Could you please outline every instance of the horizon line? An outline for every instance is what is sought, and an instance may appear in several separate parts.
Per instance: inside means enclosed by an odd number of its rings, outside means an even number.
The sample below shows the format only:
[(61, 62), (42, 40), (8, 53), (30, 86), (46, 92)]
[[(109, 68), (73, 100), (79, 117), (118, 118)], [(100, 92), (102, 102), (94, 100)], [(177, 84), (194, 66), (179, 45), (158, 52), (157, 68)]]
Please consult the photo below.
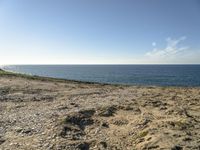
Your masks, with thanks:
[(1, 65), (0, 63), (0, 66), (7, 66), (22, 65), (36, 65), (34, 66), (45, 65), (43, 66), (48, 65), (56, 65), (54, 66), (59, 65), (200, 65), (200, 63), (188, 63), (184, 64), (180, 63), (175, 64), (177, 63), (169, 64), (165, 63), (161, 64), (163, 63), (159, 64), (155, 63), (156, 64), (151, 63), (153, 64), (3, 64)]

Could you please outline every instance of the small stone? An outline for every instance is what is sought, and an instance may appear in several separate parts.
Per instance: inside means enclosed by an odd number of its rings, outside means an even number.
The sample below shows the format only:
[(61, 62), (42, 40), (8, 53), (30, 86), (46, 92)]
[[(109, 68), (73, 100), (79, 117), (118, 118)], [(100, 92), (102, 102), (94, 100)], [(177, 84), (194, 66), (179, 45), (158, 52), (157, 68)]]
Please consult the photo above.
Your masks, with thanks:
[(70, 105), (75, 105), (77, 103), (71, 102)]
[(182, 140), (185, 141), (191, 141), (193, 139), (189, 137), (186, 137)]
[(49, 147), (49, 143), (45, 143), (44, 146), (45, 147)]
[(28, 134), (32, 132), (32, 129), (25, 129), (21, 132), (27, 134)]
[(101, 141), (99, 144), (99, 146), (100, 150), (103, 150), (107, 148), (107, 143), (105, 141)]
[(159, 148), (159, 145), (152, 145), (154, 146), (149, 146), (148, 149), (155, 149)]
[(104, 127), (109, 128), (109, 127), (108, 123), (104, 122), (103, 122), (101, 126)]
[(17, 127), (16, 126), (15, 131), (19, 133), (20, 132), (23, 130), (21, 127)]
[(5, 141), (5, 139), (1, 139), (0, 137), (0, 145), (4, 143)]
[(172, 146), (171, 150), (182, 150), (184, 149), (180, 146), (177, 145), (173, 147)]

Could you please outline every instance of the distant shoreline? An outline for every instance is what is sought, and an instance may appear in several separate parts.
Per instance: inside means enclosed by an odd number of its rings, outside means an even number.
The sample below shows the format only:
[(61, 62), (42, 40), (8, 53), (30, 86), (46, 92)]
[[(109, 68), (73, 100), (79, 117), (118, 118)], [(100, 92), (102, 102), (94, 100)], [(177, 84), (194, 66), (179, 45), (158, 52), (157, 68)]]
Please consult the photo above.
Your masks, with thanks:
[[(20, 73), (15, 72), (2, 69), (0, 69), (0, 76), (9, 76), (25, 78), (35, 80), (47, 81), (58, 82), (68, 82), (84, 84), (92, 84), (105, 86), (103, 85), (123, 86), (127, 86), (125, 87), (132, 86), (138, 86), (136, 85), (132, 85), (120, 84), (104, 83), (84, 81), (74, 80), (67, 79), (61, 78), (48, 77), (42, 76), (32, 75)], [(153, 87), (151, 86), (146, 86), (149, 87)], [(2, 71), (3, 73), (3, 74), (1, 73)], [(140, 86), (139, 84), (138, 87)]]
[(0, 68), (0, 76), (10, 76), (19, 77), (35, 80), (47, 81), (58, 82), (67, 82), (86, 84), (92, 84), (105, 86), (104, 85), (118, 86), (121, 87), (119, 86), (130, 87), (156, 87), (171, 88), (169, 87), (180, 88), (178, 87), (183, 88), (181, 87), (188, 88), (200, 88), (200, 86), (170, 86), (154, 85), (140, 85), (124, 84), (120, 84), (108, 83), (92, 82), (88, 81), (74, 80), (66, 79), (62, 78), (48, 77), (35, 75), (31, 75), (29, 74), (16, 72), (8, 70), (7, 70)]

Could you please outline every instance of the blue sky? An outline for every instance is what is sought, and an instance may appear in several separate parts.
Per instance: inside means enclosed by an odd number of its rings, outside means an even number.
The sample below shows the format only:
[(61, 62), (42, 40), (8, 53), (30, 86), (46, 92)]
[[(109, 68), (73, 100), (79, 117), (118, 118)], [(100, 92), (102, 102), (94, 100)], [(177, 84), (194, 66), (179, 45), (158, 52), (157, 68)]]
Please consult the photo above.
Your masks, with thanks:
[(0, 0), (0, 64), (152, 64), (156, 63), (160, 64), (193, 63), (200, 63), (200, 0)]

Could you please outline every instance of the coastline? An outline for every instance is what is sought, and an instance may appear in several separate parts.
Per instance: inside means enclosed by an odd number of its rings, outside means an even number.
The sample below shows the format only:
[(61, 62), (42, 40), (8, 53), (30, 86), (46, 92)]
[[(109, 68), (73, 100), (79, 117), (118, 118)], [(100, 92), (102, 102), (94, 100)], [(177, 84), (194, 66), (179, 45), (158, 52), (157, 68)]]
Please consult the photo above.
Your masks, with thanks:
[[(73, 80), (61, 78), (47, 77), (34, 75), (30, 75), (16, 72), (6, 70), (0, 69), (0, 73), (1, 77), (2, 75), (5, 76), (9, 76), (14, 77), (12, 76), (25, 78), (29, 79), (38, 80), (45, 81), (60, 82), (71, 82), (75, 83), (90, 84), (108, 85), (112, 85), (117, 86), (117, 85), (122, 86), (119, 84), (113, 84), (105, 83), (93, 82), (81, 81), (77, 80)], [(3, 74), (1, 74), (2, 71)], [(129, 86), (128, 84), (127, 86)]]
[(95, 149), (158, 149), (199, 149), (200, 129), (200, 87), (177, 87), (141, 86), (104, 84), (69, 80), (35, 76), (14, 73), (0, 70), (0, 116), (1, 120), (0, 125), (0, 149), (42, 149), (67, 149), (72, 150), (76, 149), (80, 150)]
[(12, 76), (25, 78), (29, 79), (45, 81), (60, 82), (69, 82), (85, 84), (89, 84), (106, 85), (117, 86), (134, 87), (154, 87), (171, 88), (200, 88), (200, 84), (199, 86), (193, 86), (187, 85), (189, 86), (177, 85), (155, 85), (151, 84), (147, 85), (143, 84), (133, 84), (111, 83), (106, 83), (96, 82), (88, 81), (74, 80), (62, 78), (49, 77), (34, 75), (28, 74), (6, 70), (0, 68), (0, 76)]

